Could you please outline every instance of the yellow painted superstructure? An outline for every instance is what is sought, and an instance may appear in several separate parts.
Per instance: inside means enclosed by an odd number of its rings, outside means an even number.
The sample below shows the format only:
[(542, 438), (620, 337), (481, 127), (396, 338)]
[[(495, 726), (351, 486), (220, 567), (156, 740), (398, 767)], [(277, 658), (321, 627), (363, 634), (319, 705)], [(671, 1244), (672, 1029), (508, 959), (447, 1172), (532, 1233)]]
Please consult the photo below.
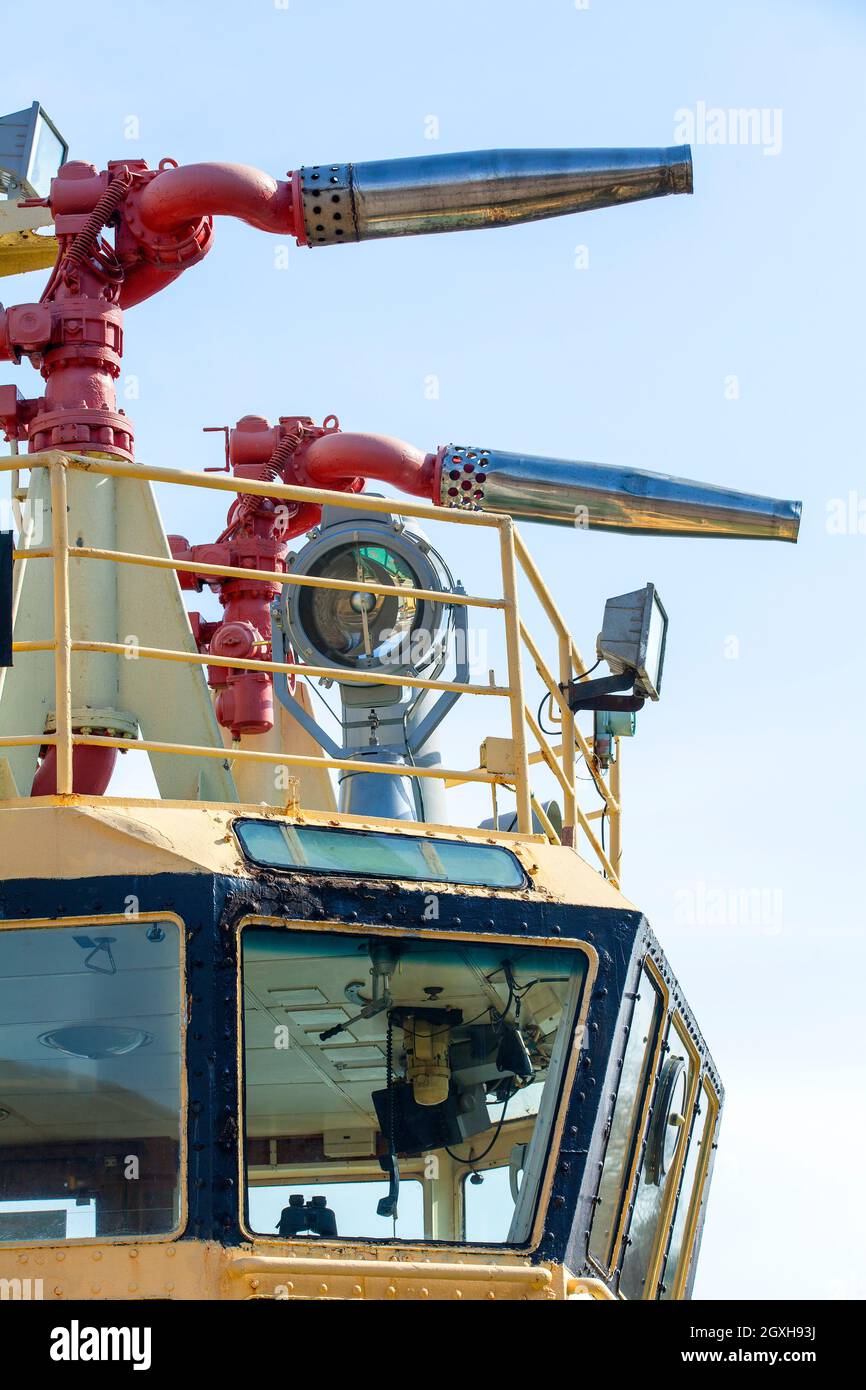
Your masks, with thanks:
[[(640, 1136), (649, 1134), (653, 1097), (671, 1041), (689, 1062), (688, 1107), (709, 1096), (710, 1124), (701, 1131), (699, 1162), (684, 1193), (690, 1115), (677, 1142), (647, 1256), (646, 1297), (686, 1296), (699, 1235), (719, 1101), (718, 1080), (683, 999), (638, 911), (619, 889), (622, 848), (620, 758), (603, 773), (560, 688), (585, 672), (584, 660), (511, 518), (253, 482), (193, 475), (101, 458), (52, 453), (28, 457), (32, 490), (50, 518), (50, 537), (21, 544), (16, 604), (27, 620), (15, 628), (15, 672), (7, 674), (5, 723), (0, 731), (0, 861), (10, 901), (0, 933), (64, 929), (92, 945), (133, 922), (144, 930), (170, 924), (180, 940), (181, 1062), (176, 1221), (164, 1234), (0, 1242), (0, 1280), (42, 1280), (43, 1297), (159, 1299), (615, 1299), (629, 1240), (629, 1195), (641, 1181)], [(455, 595), (455, 602), (496, 614), (504, 624), (506, 672), (487, 684), (393, 676), (392, 682), (460, 694), (508, 710), (507, 736), (481, 737), (477, 766), (414, 768), (412, 776), (488, 790), (496, 823), (498, 794), (511, 793), (516, 807), (513, 831), (357, 817), (336, 812), (329, 779), (334, 772), (368, 770), (358, 759), (328, 757), (285, 722), (272, 739), (244, 738), (226, 747), (214, 720), (203, 669), (207, 664), (310, 677), (326, 673), (308, 665), (202, 655), (193, 645), (174, 576), (186, 566), (169, 555), (149, 486), (154, 482), (317, 501), (479, 527), (495, 533), (502, 591), (491, 596)], [(346, 938), (353, 948), (406, 941), (490, 947), (518, 958), (530, 948), (581, 961), (580, 1002), (558, 1064), (558, 1099), (545, 1116), (545, 1144), (532, 1161), (535, 1205), (520, 1243), (467, 1240), (467, 1173), (484, 1180), (509, 1171), (517, 1149), (531, 1152), (538, 1114), (501, 1121), (473, 1164), (441, 1147), (435, 1179), (428, 1180), (423, 1155), (401, 1161), (402, 1181), (422, 1183), (425, 1238), (304, 1239), (261, 1234), (247, 1218), (248, 1199), (261, 1187), (294, 1188), (316, 1182), (382, 1182), (378, 1153), (294, 1158), (265, 1127), (245, 1135), (244, 983), (241, 964), (247, 932), (265, 930), (287, 941)], [(511, 851), (526, 879), (519, 888), (448, 884), (449, 918), (433, 927), (404, 916), (409, 895), (438, 898), (441, 880), (390, 883), (351, 879), (307, 878), (305, 888), (247, 858), (236, 827), (245, 820), (278, 827), (421, 837), (435, 857), (436, 845), (496, 846)], [(658, 993), (654, 1038), (645, 1058), (645, 1091), (635, 1099), (633, 1158), (622, 1158), (621, 1207), (608, 1260), (546, 1256), (548, 1246), (584, 1245), (593, 1223), (591, 1189), (603, 1167), (635, 990), (635, 970)], [(148, 752), (163, 800), (79, 796), (71, 788), (74, 749), (91, 746)], [(224, 996), (236, 1040), (221, 1066), (228, 1105), (198, 1099), (221, 1018), (195, 1023), (201, 969)], [(212, 898), (225, 889), (245, 907), (203, 924), (189, 920), (181, 900), (198, 879)], [(12, 762), (24, 786), (39, 751), (56, 747), (58, 796), (21, 798)], [(546, 734), (527, 694), (523, 666), (528, 659), (542, 684), (558, 734)], [(532, 782), (538, 769), (552, 776), (562, 796), (562, 828), (554, 824)], [(530, 631), (518, 605), (518, 582), (525, 583), (550, 626), (543, 639)], [(193, 1179), (202, 1149), (218, 1150), (219, 1180)], [(681, 1250), (663, 1293), (668, 1246), (676, 1228)], [(498, 1019), (512, 1006), (481, 979)], [(103, 484), (96, 534), (86, 498)], [(578, 781), (591, 782), (593, 802), (585, 811), (578, 798)], [(210, 1129), (194, 1143), (196, 1115), (207, 1114)], [(302, 575), (267, 574), (281, 584), (308, 583)], [(444, 1049), (431, 1046), (442, 1089)], [(581, 1192), (570, 1235), (561, 1223)], [(112, 575), (117, 588), (101, 589), (95, 575)], [(330, 892), (341, 910), (328, 911), (322, 892)], [(381, 763), (384, 777), (406, 772)]]
[[(240, 1245), (190, 1238), (184, 1199), (176, 1230), (166, 1236), (66, 1242), (62, 1249), (45, 1242), (0, 1245), (0, 1279), (39, 1281), (44, 1299), (214, 1299), (483, 1300), (596, 1300), (616, 1297), (602, 1269), (577, 1275), (561, 1262), (533, 1258), (541, 1226), (526, 1252), (423, 1242), (266, 1240), (245, 1229)], [(65, 900), (64, 886), (102, 874), (109, 864), (114, 878), (139, 882), (155, 875), (209, 875), (254, 880), (255, 874), (243, 856), (232, 825), (244, 816), (295, 826), (334, 823), (325, 816), (286, 815), (270, 808), (69, 796), (0, 802), (0, 855), (8, 881), (56, 882), (61, 905)], [(523, 901), (634, 914), (633, 904), (571, 851), (541, 836), (469, 831), (458, 833), (468, 842), (504, 845), (517, 856), (528, 877)], [(104, 914), (75, 918), (61, 909), (55, 917), (2, 921), (0, 930), (86, 925), (90, 931), (105, 930), (124, 919), (123, 905), (104, 901)], [(533, 1131), (518, 1124), (480, 1166), (483, 1171), (503, 1162), (510, 1144)], [(464, 887), (462, 897), (484, 904), (498, 897), (492, 890)], [(448, 827), (427, 827), (430, 841), (453, 840), (456, 831)], [(406, 826), (358, 823), (357, 828), (408, 834)], [(652, 965), (665, 998), (673, 1008), (669, 978)], [(591, 942), (581, 947), (590, 960), (590, 994), (598, 960)], [(164, 910), (140, 913), (141, 924), (167, 918)], [(539, 1221), (549, 1198), (552, 1174), (548, 1172), (539, 1209)], [(244, 1188), (243, 1154), (238, 1148), (237, 1192)], [(182, 964), (184, 993), (190, 989), (188, 950)], [(459, 1206), (463, 1192), (454, 1169), (452, 1199)], [(341, 922), (307, 923), (319, 930), (341, 929)], [(585, 1037), (585, 1024), (579, 1021), (574, 1048), (579, 1050)], [(700, 1199), (693, 1212), (689, 1241), (693, 1241)], [(420, 1164), (405, 1164), (405, 1177), (420, 1172)], [(684, 1044), (698, 1057), (683, 1023)], [(485, 939), (502, 940), (501, 931), (490, 931)], [(656, 1263), (663, 1257), (660, 1231)], [(552, 936), (547, 945), (563, 945)], [(182, 1145), (182, 1167), (188, 1150)]]

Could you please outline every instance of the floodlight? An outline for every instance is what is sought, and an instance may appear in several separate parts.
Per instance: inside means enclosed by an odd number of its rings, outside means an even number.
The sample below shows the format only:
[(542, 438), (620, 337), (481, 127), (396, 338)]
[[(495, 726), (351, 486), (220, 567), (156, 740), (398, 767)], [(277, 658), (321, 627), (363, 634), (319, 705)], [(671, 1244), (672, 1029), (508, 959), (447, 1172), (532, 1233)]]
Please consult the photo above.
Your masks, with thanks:
[(636, 674), (635, 693), (658, 701), (662, 675), (668, 618), (654, 585), (650, 583), (643, 589), (611, 598), (606, 601), (602, 630), (598, 637), (596, 649), (599, 658), (605, 660), (615, 676), (631, 670)]
[(9, 197), (20, 196), (44, 198), (48, 196), (51, 181), (65, 162), (68, 154), (68, 145), (39, 103), (35, 100), (31, 107), (0, 118), (0, 189)]
[[(643, 589), (610, 598), (606, 602), (603, 623), (596, 645), (598, 659), (608, 662), (612, 675), (591, 680), (573, 680), (561, 686), (572, 711), (591, 710), (620, 714), (640, 709), (646, 698), (658, 701), (664, 661), (668, 618), (654, 585), (649, 583)], [(630, 693), (626, 695), (613, 694), (621, 691)]]

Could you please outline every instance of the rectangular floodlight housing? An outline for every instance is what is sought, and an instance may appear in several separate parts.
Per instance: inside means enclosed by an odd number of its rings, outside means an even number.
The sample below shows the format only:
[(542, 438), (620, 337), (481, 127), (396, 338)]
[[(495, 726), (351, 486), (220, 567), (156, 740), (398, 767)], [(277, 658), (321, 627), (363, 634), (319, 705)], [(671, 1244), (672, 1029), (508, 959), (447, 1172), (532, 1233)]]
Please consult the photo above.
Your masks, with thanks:
[(50, 190), (50, 182), (68, 157), (68, 144), (37, 100), (29, 108), (0, 117), (0, 187), (8, 196), (47, 197)]
[(636, 674), (635, 693), (655, 700), (659, 699), (665, 651), (668, 618), (654, 585), (648, 582), (645, 588), (608, 599), (606, 603), (602, 629), (597, 641), (597, 655), (605, 660), (614, 674), (632, 671)]

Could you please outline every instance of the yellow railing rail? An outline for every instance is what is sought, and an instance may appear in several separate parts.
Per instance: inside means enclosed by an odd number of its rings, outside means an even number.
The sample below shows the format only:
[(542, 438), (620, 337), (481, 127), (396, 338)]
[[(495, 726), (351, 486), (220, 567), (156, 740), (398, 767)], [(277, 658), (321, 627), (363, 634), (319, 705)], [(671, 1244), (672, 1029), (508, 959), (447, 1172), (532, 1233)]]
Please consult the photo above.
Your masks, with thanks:
[[(66, 480), (69, 470), (221, 492), (344, 507), (461, 526), (482, 527), (497, 532), (503, 596), (497, 598), (448, 592), (447, 603), (503, 613), (508, 682), (483, 684), (353, 671), (353, 681), (507, 699), (510, 713), (510, 757), (507, 771), (413, 766), (411, 777), (440, 779), (450, 786), (473, 783), (491, 785), (495, 815), (497, 785), (510, 787), (516, 799), (516, 831), (531, 835), (539, 825), (549, 840), (577, 846), (577, 830), (581, 830), (607, 878), (619, 885), (621, 850), (619, 756), (613, 761), (607, 782), (593, 756), (592, 742), (578, 727), (559, 686), (585, 673), (585, 664), (564, 619), (510, 517), (440, 508), (427, 503), (305, 488), (268, 481), (208, 475), (53, 450), (21, 457), (14, 454), (0, 460), (0, 473), (47, 467), (50, 473), (52, 531), (50, 548), (26, 546), (15, 552), (16, 559), (49, 559), (53, 562), (54, 640), (13, 642), (14, 653), (50, 652), (54, 654), (55, 724), (53, 733), (0, 736), (0, 747), (56, 745), (58, 794), (72, 793), (74, 748), (80, 746), (131, 748), (129, 739), (76, 732), (73, 725), (71, 668), (74, 654), (103, 653), (127, 654), (128, 646), (114, 641), (76, 640), (72, 636), (69, 559), (92, 560), (219, 577), (247, 578), (285, 585), (354, 591), (356, 582), (216, 565), (86, 546), (69, 547)], [(347, 758), (138, 740), (135, 749), (156, 753), (405, 776), (406, 767)], [(332, 679), (333, 670), (298, 663), (222, 657), (163, 648), (136, 646), (136, 658)], [(557, 670), (554, 674), (520, 615), (518, 591), (521, 574), (528, 583), (553, 630), (557, 649)], [(527, 652), (558, 716), (559, 740), (553, 745), (525, 700), (523, 653)], [(563, 795), (563, 829), (560, 837), (531, 786), (531, 768), (542, 765), (553, 776)], [(585, 813), (578, 801), (576, 769), (580, 759), (585, 765), (602, 805)], [(418, 600), (442, 600), (440, 592), (408, 587), (400, 592)], [(610, 830), (609, 847), (600, 842), (591, 823), (599, 821)], [(390, 585), (364, 582), (371, 593), (391, 593)]]

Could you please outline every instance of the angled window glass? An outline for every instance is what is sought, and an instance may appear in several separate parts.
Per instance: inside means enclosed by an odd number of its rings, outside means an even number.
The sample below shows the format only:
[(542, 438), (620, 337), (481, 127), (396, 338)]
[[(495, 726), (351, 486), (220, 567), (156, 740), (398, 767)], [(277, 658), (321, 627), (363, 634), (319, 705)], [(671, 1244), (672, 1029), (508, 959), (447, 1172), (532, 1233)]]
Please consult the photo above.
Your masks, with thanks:
[(660, 1298), (666, 1301), (682, 1296), (682, 1289), (686, 1281), (694, 1234), (702, 1205), (706, 1198), (707, 1186), (704, 1177), (714, 1136), (718, 1105), (710, 1085), (705, 1079), (698, 1094), (687, 1152), (682, 1175), (669, 1245), (662, 1268)]
[(64, 1240), (168, 1233), (177, 1227), (180, 1200), (181, 990), (179, 929), (174, 922), (166, 921), (0, 930), (0, 1241)]
[[(248, 1230), (274, 1238), (418, 1239), (523, 1244), (531, 1232), (588, 964), (582, 949), (530, 945), (248, 926), (242, 933)], [(507, 1183), (494, 1220), (470, 1218), (464, 1237), (460, 1219), (462, 1182), (479, 1167), (507, 1165), (520, 1149), (520, 1182), (515, 1195)], [(502, 1196), (501, 1178), (491, 1178), (489, 1192)], [(388, 1184), (395, 1155), (400, 1182)]]
[(468, 1173), (463, 1180), (464, 1227), (467, 1243), (487, 1243), (503, 1241), (506, 1237), (517, 1193), (508, 1166), (500, 1166)]
[(687, 1142), (693, 1095), (696, 1083), (698, 1061), (672, 1020), (668, 1033), (667, 1044), (658, 1071), (651, 1119), (628, 1231), (628, 1241), (622, 1261), (620, 1292), (629, 1299), (655, 1297), (655, 1289), (648, 1289), (647, 1280), (659, 1241), (663, 1238), (661, 1221), (667, 1218), (684, 1148)]
[(290, 825), (274, 821), (238, 820), (234, 828), (245, 855), (255, 863), (277, 869), (345, 874), (363, 878), (378, 877), (507, 889), (524, 887), (525, 876), (516, 856), (504, 847), (407, 835)]
[(639, 1135), (638, 1131), (661, 1014), (661, 999), (646, 969), (640, 975), (625, 1051), (589, 1243), (589, 1252), (598, 1265), (605, 1270), (610, 1269), (624, 1195), (624, 1188)]

